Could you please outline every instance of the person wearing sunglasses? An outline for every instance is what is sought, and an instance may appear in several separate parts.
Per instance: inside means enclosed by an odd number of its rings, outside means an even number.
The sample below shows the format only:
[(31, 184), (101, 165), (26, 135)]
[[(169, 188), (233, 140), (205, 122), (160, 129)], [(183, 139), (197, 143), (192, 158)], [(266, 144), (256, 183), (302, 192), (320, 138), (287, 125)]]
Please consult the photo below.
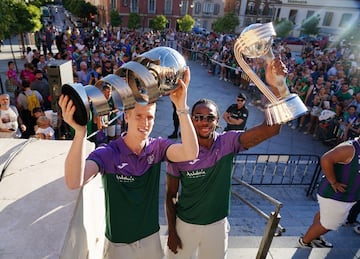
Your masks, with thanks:
[[(199, 144), (199, 154), (196, 159), (185, 162), (171, 162), (167, 161), (166, 166), (167, 177), (166, 196), (166, 211), (168, 226), (168, 236), (166, 254), (168, 259), (182, 258), (192, 258), (197, 250), (199, 259), (213, 259), (226, 258), (228, 234), (230, 228), (227, 218), (230, 208), (231, 182), (233, 159), (236, 154), (246, 150), (276, 135), (280, 132), (281, 125), (267, 125), (266, 121), (259, 125), (245, 131), (239, 131), (235, 130), (219, 133), (215, 130), (219, 127), (219, 109), (214, 101), (207, 99), (200, 99), (192, 106), (191, 117), (197, 136)], [(285, 75), (287, 71), (285, 65), (277, 57), (268, 66), (266, 70), (266, 78), (270, 88), (275, 95), (279, 97), (280, 93), (276, 87), (276, 75)]]
[(73, 141), (65, 161), (65, 181), (69, 189), (79, 188), (93, 179), (97, 174), (101, 175), (104, 189), (106, 217), (105, 241), (103, 258), (145, 258), (158, 259), (163, 258), (163, 250), (161, 246), (159, 231), (159, 186), (161, 162), (167, 160), (177, 162), (195, 159), (198, 153), (198, 143), (186, 103), (187, 99), (187, 88), (190, 81), (190, 70), (186, 69), (183, 80), (179, 79), (178, 88), (170, 94), (170, 98), (175, 104), (179, 118), (181, 130), (182, 143), (175, 143), (171, 140), (164, 138), (155, 138), (149, 137), (153, 128), (155, 118), (156, 102), (145, 105), (136, 103), (134, 108), (126, 111), (125, 119), (128, 124), (128, 130), (117, 139), (97, 148), (85, 159), (86, 133), (86, 125), (82, 126), (77, 123), (73, 117), (76, 108), (67, 95), (61, 95), (59, 102), (64, 120), (68, 124), (75, 130)]
[(245, 130), (247, 120), (248, 116), (248, 110), (245, 105), (246, 99), (246, 95), (242, 93), (239, 93), (237, 97), (237, 101), (235, 104), (231, 104), (223, 114), (223, 118), (227, 125), (224, 129), (224, 131), (235, 130)]

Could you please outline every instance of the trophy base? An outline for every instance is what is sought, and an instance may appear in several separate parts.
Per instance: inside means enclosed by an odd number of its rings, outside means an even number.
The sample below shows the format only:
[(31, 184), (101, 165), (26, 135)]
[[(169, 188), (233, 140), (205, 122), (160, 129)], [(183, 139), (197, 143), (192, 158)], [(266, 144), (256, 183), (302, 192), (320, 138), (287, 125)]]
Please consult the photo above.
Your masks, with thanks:
[(307, 109), (305, 105), (298, 95), (294, 94), (290, 94), (290, 95), (283, 99), (282, 99), (275, 103), (268, 104), (265, 108), (265, 114), (266, 120), (268, 125), (281, 124), (288, 122), (297, 118), (307, 113)]

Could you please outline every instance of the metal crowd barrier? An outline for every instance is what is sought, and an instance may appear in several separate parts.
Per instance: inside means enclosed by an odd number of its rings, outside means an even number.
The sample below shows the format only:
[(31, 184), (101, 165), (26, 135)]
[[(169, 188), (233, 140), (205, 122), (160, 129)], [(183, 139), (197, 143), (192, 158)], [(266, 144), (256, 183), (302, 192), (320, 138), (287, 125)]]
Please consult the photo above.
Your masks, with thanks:
[[(320, 162), (320, 157), (317, 155), (291, 154), (246, 154), (240, 153), (233, 159), (233, 176), (238, 179), (242, 180), (252, 185), (301, 185), (308, 186), (306, 194), (308, 196), (314, 192), (321, 171)], [(235, 181), (233, 184), (237, 184)]]

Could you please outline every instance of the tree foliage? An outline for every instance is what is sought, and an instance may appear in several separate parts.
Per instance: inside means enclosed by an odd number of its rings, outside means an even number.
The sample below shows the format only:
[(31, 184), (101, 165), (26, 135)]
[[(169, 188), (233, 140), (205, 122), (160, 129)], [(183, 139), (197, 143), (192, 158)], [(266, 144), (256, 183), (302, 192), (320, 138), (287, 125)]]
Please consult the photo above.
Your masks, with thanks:
[(114, 27), (117, 27), (121, 26), (122, 22), (122, 18), (118, 12), (114, 9), (110, 11), (110, 25)]
[(238, 16), (235, 15), (235, 13), (231, 12), (230, 13), (226, 13), (223, 17), (220, 17), (217, 19), (215, 21), (212, 25), (212, 29), (216, 32), (232, 33), (235, 32), (236, 27), (240, 24)]
[(131, 30), (139, 29), (141, 26), (141, 18), (139, 14), (135, 13), (130, 13), (128, 21), (128, 28)]
[(191, 31), (195, 23), (195, 21), (190, 15), (186, 15), (181, 18), (182, 19), (177, 19), (177, 22), (179, 26), (179, 30), (182, 32), (186, 32), (187, 33)]
[(16, 18), (15, 17), (15, 13), (11, 10), (15, 10), (13, 8), (12, 1), (8, 0), (2, 0), (4, 1), (0, 1), (0, 39), (9, 38), (10, 38), (10, 36), (14, 35), (14, 33), (11, 29), (11, 25)]
[(156, 31), (160, 31), (165, 29), (167, 24), (170, 23), (164, 15), (158, 15), (151, 19), (150, 22), (150, 28)]
[(0, 2), (0, 37), (4, 38), (8, 38), (12, 36), (26, 32), (33, 32), (41, 29), (41, 13), (40, 9), (36, 6), (31, 4), (26, 4), (25, 2), (21, 2), (12, 0), (4, 0)]
[(319, 13), (318, 15), (309, 17), (309, 18), (304, 20), (301, 25), (301, 34), (304, 35), (317, 35), (320, 31), (320, 27), (318, 26), (320, 21), (320, 18)]
[(288, 35), (293, 28), (293, 24), (290, 20), (284, 19), (280, 20), (282, 21), (274, 21), (274, 25), (277, 36), (282, 38), (288, 36)]
[(86, 19), (90, 17), (90, 14), (97, 14), (97, 7), (88, 2), (85, 2), (85, 0), (76, 0), (78, 1), (70, 0), (64, 0), (62, 1), (64, 6), (67, 10), (71, 10), (71, 13), (80, 18)]

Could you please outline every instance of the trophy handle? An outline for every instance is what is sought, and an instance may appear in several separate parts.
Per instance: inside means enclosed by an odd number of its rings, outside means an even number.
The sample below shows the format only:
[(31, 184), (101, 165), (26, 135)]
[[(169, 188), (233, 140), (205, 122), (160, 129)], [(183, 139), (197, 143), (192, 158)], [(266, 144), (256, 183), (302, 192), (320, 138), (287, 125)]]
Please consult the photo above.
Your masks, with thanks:
[[(275, 75), (277, 84), (277, 88), (281, 97), (282, 98), (280, 99), (285, 98), (290, 95), (290, 92), (288, 87), (286, 83), (285, 77), (281, 75), (277, 75), (277, 74)], [(271, 63), (274, 59), (275, 57), (271, 49), (269, 49), (269, 50), (265, 56), (264, 57), (267, 64)]]
[(271, 91), (255, 73), (246, 62), (243, 58), (243, 56), (241, 52), (239, 51), (234, 51), (236, 58), (239, 64), (242, 69), (249, 77), (259, 89), (267, 98), (271, 103), (275, 103), (279, 100), (277, 98)]

